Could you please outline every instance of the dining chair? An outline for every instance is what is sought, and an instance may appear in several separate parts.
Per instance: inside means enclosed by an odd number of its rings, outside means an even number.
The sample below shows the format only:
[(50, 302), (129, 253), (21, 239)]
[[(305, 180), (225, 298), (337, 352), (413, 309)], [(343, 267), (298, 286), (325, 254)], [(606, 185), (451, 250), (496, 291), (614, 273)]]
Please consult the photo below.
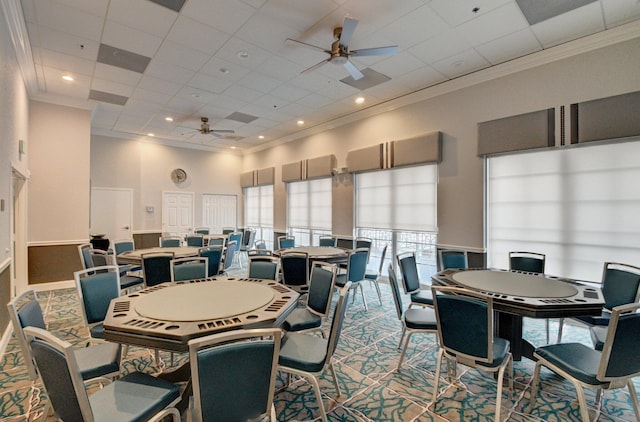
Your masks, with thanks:
[[(640, 298), (640, 267), (619, 263), (609, 262), (605, 262), (602, 276), (601, 287), (605, 302), (601, 314), (596, 316), (585, 316), (571, 317), (575, 320), (589, 326), (608, 326), (611, 316), (611, 311), (614, 307), (626, 304), (638, 302)], [(557, 343), (561, 342), (564, 324), (564, 318), (560, 318)]]
[(433, 307), (433, 298), (431, 290), (422, 288), (417, 267), (416, 257), (414, 252), (405, 252), (399, 254), (396, 256), (398, 264), (402, 277), (403, 288), (405, 293), (410, 295), (410, 308), (414, 305), (424, 307), (426, 306)]
[(454, 269), (464, 269), (468, 268), (468, 255), (467, 251), (463, 250), (447, 249), (439, 249), (438, 252), (438, 258), (439, 270)]
[(266, 250), (267, 248), (266, 241), (262, 239), (260, 240), (255, 241), (254, 248), (255, 249), (262, 250)]
[(382, 250), (381, 256), (377, 272), (366, 272), (364, 278), (373, 284), (375, 288), (381, 305), (382, 305), (381, 293), (379, 285), (379, 281), (383, 268), (384, 263), (386, 256), (388, 245), (386, 243)]
[(216, 237), (211, 237), (209, 238), (207, 246), (225, 246), (226, 238), (223, 236), (218, 236)]
[[(325, 339), (312, 334), (293, 332), (286, 333), (282, 341), (280, 352), (278, 369), (283, 372), (303, 377), (309, 381), (314, 391), (316, 398), (316, 402), (319, 407), (322, 421), (327, 422), (326, 414), (318, 381), (325, 368), (329, 368), (331, 372), (338, 398), (341, 393), (332, 359), (339, 340), (346, 311), (348, 298), (351, 286), (348, 281), (339, 291), (339, 297), (334, 309), (329, 338)], [(288, 382), (280, 391), (290, 387)]]
[[(367, 303), (366, 300), (361, 283), (365, 277), (368, 253), (370, 252), (365, 248), (359, 248), (350, 252), (347, 259), (347, 268), (346, 273), (337, 275), (336, 280), (336, 285), (341, 287), (348, 283), (350, 284), (352, 289), (355, 290), (359, 289), (361, 294), (365, 311), (368, 311)], [(353, 300), (355, 300), (355, 296), (354, 294)]]
[(193, 406), (189, 411), (196, 422), (208, 421), (215, 422), (240, 421), (276, 421), (273, 401), (282, 333), (281, 329), (243, 329), (225, 332), (195, 339), (189, 341), (189, 359), (192, 377), (193, 393)]
[(204, 235), (208, 235), (210, 234), (210, 230), (209, 227), (197, 227), (194, 229), (194, 233)]
[(128, 238), (130, 239), (120, 239), (112, 242), (115, 255), (119, 255), (125, 252), (131, 251), (135, 250), (135, 242), (133, 238)]
[(186, 236), (186, 245), (192, 247), (204, 247), (205, 242), (204, 241), (204, 236), (201, 234), (194, 233)]
[(287, 235), (283, 236), (278, 236), (277, 241), (278, 249), (289, 249), (295, 247), (295, 237), (291, 235)]
[(254, 255), (249, 258), (248, 278), (268, 279), (273, 280), (277, 280), (280, 272), (280, 259), (276, 257), (261, 255)]
[(336, 265), (320, 261), (314, 261), (312, 265), (308, 292), (306, 300), (306, 306), (303, 308), (296, 308), (288, 315), (282, 326), (283, 329), (288, 332), (297, 332), (309, 330), (319, 329), (323, 338), (326, 336), (322, 328), (322, 319), (327, 316), (330, 310), (331, 301), (336, 281), (337, 269)]
[(86, 270), (95, 266), (93, 262), (92, 257), (93, 246), (89, 243), (84, 243), (77, 246), (78, 250), (82, 267), (82, 269)]
[(354, 249), (365, 248), (368, 250), (367, 261), (367, 265), (369, 262), (370, 257), (370, 253), (373, 243), (373, 242), (371, 238), (363, 237), (357, 237), (354, 241)]
[(159, 246), (162, 247), (180, 247), (182, 244), (182, 239), (178, 236), (164, 236), (159, 239)]
[(227, 251), (230, 247), (231, 242), (235, 242), (234, 245), (234, 249), (232, 256), (234, 259), (234, 261), (238, 263), (238, 265), (242, 266), (239, 256), (240, 249), (242, 244), (243, 236), (243, 232), (236, 232), (229, 234), (228, 238)]
[(227, 247), (224, 256), (222, 273), (226, 273), (229, 268), (233, 265), (235, 258), (237, 248), (236, 247), (237, 243), (234, 239), (233, 241), (230, 240), (227, 245)]
[(144, 281), (142, 277), (135, 275), (137, 271), (141, 271), (141, 267), (133, 265), (118, 265), (116, 259), (117, 259), (116, 255), (107, 252), (102, 250), (94, 250), (91, 253), (91, 259), (95, 267), (104, 266), (117, 266), (120, 274), (120, 289), (126, 294), (136, 287), (142, 286)]
[(223, 247), (220, 245), (211, 245), (199, 249), (198, 254), (201, 257), (207, 257), (208, 267), (207, 274), (211, 277), (218, 275), (220, 272), (220, 266), (222, 258), (223, 252)]
[(140, 372), (133, 372), (122, 377), (88, 395), (79, 368), (79, 359), (71, 344), (56, 337), (47, 331), (34, 327), (26, 327), (24, 330), (30, 350), (54, 411), (54, 417), (67, 421), (83, 421), (87, 422), (98, 421), (158, 421), (170, 415), (174, 422), (180, 422), (180, 414), (174, 406), (180, 399), (180, 390), (178, 386), (171, 383)]
[(247, 255), (249, 258), (257, 256), (268, 257), (273, 256), (273, 252), (271, 250), (265, 249), (250, 249), (247, 251)]
[(152, 252), (141, 254), (143, 275), (144, 282), (146, 287), (151, 287), (162, 283), (171, 281), (170, 261), (174, 258), (174, 252)]
[(74, 278), (77, 292), (80, 302), (84, 321), (89, 330), (91, 340), (98, 341), (104, 341), (104, 333), (103, 322), (106, 316), (111, 300), (120, 297), (120, 279), (118, 266), (106, 266), (96, 267), (92, 269), (74, 272)]
[(223, 234), (227, 235), (237, 231), (235, 227), (223, 227), (222, 230), (222, 234)]
[[(545, 265), (546, 257), (544, 254), (533, 252), (513, 251), (509, 253), (509, 269), (512, 271), (517, 271), (541, 274), (545, 274)], [(549, 319), (545, 319), (546, 339), (546, 343), (549, 344), (550, 340), (550, 328)]]
[(323, 235), (319, 237), (319, 246), (324, 247), (336, 247), (337, 245), (337, 238), (330, 235)]
[[(390, 264), (388, 269), (389, 277), (389, 282), (391, 289), (397, 316), (402, 325), (402, 333), (398, 345), (398, 349), (402, 348), (400, 357), (398, 363), (397, 369), (400, 370), (411, 336), (416, 333), (437, 334), (437, 324), (434, 310), (430, 308), (409, 308), (404, 311), (402, 299), (396, 275), (392, 265)], [(405, 338), (405, 334), (407, 334), (403, 348), (402, 343)]]
[(305, 293), (308, 291), (309, 283), (309, 257), (306, 252), (286, 251), (280, 255), (281, 264), (282, 278), (283, 284), (291, 288), (299, 293)]
[(242, 244), (240, 250), (245, 252), (249, 249), (251, 249), (251, 246), (254, 245), (255, 239), (256, 231), (252, 229), (246, 229), (243, 233)]
[(637, 311), (640, 307), (639, 303), (630, 303), (614, 307), (611, 311), (608, 328), (602, 351), (595, 350), (581, 343), (561, 343), (543, 346), (536, 349), (533, 356), (537, 359), (535, 367), (530, 398), (530, 409), (534, 408), (540, 384), (540, 368), (544, 366), (573, 384), (576, 389), (580, 414), (583, 421), (589, 421), (590, 419), (583, 386), (597, 390), (596, 398), (597, 414), (599, 414), (602, 403), (602, 390), (617, 389), (627, 386), (637, 420), (640, 420), (640, 413), (637, 395), (633, 379), (640, 375), (640, 315)]
[(494, 421), (500, 421), (502, 394), (504, 375), (507, 370), (510, 400), (513, 394), (513, 363), (509, 341), (495, 336), (493, 323), (494, 319), (493, 297), (482, 293), (456, 287), (432, 286), (440, 349), (438, 353), (433, 394), (434, 410), (438, 397), (441, 367), (443, 358), (447, 360), (449, 371), (449, 378), (457, 381), (456, 364), (460, 364), (465, 366), (483, 371), (496, 373), (497, 389)]
[[(46, 326), (41, 308), (35, 290), (28, 290), (10, 301), (7, 305), (9, 315), (13, 328), (13, 332), (23, 355), (28, 374), (31, 380), (36, 380), (38, 376), (24, 330), (27, 326), (46, 330)], [(74, 353), (78, 362), (78, 368), (83, 380), (90, 381), (99, 377), (106, 377), (111, 378), (119, 375), (120, 368), (121, 346), (115, 343), (106, 342), (95, 345), (74, 349)]]
[(187, 257), (185, 258), (175, 258), (170, 261), (171, 282), (204, 279), (208, 277), (208, 257)]

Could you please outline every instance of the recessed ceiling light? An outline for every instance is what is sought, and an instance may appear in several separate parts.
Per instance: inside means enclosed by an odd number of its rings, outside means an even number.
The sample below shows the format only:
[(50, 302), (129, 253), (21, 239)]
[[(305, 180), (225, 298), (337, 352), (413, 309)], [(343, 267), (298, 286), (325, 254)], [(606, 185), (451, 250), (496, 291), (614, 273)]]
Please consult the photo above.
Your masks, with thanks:
[(154, 137), (155, 136), (154, 133), (148, 133), (147, 135), (151, 137)]
[(363, 104), (365, 102), (365, 98), (363, 97), (358, 97), (355, 99), (355, 103), (358, 104)]
[(299, 120), (298, 119), (297, 124), (301, 126), (302, 125), (304, 125), (304, 121), (303, 120)]
[(68, 81), (74, 81), (74, 78), (72, 76), (68, 75), (63, 75), (62, 78), (63, 80)]
[(249, 53), (245, 51), (239, 51), (237, 54), (237, 56), (241, 59), (245, 59), (249, 58)]
[(168, 116), (166, 118), (165, 116), (165, 121), (169, 122), (173, 122), (174, 119), (172, 117)]
[(263, 139), (266, 138), (262, 135), (259, 135), (258, 137), (259, 139)]

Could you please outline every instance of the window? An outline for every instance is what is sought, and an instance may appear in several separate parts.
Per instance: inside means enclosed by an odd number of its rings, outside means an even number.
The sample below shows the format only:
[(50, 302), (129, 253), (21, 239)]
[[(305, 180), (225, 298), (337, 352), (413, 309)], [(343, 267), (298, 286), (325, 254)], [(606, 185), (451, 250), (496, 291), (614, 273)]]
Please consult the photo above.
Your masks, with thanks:
[(640, 178), (640, 141), (611, 144), (589, 145), (487, 158), (487, 234), (488, 264), (493, 267), (508, 268), (508, 251), (543, 252), (546, 256), (546, 273), (590, 281), (600, 281), (604, 262), (609, 261), (640, 265), (640, 186), (637, 182)]
[(437, 226), (437, 202), (437, 164), (430, 164), (413, 167), (408, 167), (357, 174), (355, 182), (355, 203), (356, 235), (362, 237), (370, 237), (373, 241), (372, 257), (369, 264), (372, 270), (377, 269), (382, 248), (388, 243), (387, 261), (384, 265), (385, 274), (389, 263), (395, 264), (394, 258), (399, 252), (414, 251), (419, 265), (421, 280), (428, 282), (436, 267), (436, 255), (435, 251)]
[(296, 245), (319, 245), (319, 236), (326, 234), (331, 234), (332, 228), (332, 178), (322, 178), (312, 180), (287, 183), (287, 198), (288, 210), (287, 214), (289, 234), (296, 236)]
[(245, 225), (256, 230), (255, 240), (265, 240), (268, 249), (273, 249), (274, 246), (273, 241), (273, 185), (266, 185), (262, 186), (245, 188)]

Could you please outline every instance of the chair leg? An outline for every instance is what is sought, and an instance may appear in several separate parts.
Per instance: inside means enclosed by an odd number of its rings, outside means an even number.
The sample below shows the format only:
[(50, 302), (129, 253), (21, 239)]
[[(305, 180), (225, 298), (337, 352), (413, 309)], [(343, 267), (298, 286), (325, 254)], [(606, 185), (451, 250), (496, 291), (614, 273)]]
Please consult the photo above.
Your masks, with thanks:
[(406, 350), (410, 341), (410, 339), (413, 333), (410, 331), (409, 331), (403, 348), (399, 359), (397, 370), (399, 371), (406, 352)]
[(590, 421), (585, 395), (582, 386), (577, 382), (571, 380), (576, 389), (581, 417), (583, 421)]
[[(510, 367), (510, 363), (512, 359), (511, 354), (507, 358), (507, 362), (502, 364), (498, 372), (497, 381), (497, 386), (496, 407), (494, 421), (499, 422), (500, 420), (502, 393), (505, 368)], [(511, 399), (513, 397), (510, 395)]]
[(363, 283), (357, 283), (359, 284), (355, 287), (360, 289), (360, 291), (364, 306), (366, 312), (368, 310), (367, 304), (363, 289), (362, 284)]
[(538, 392), (538, 388), (540, 372), (541, 365), (539, 362), (535, 364), (534, 374), (531, 385), (530, 402), (530, 406), (529, 413), (535, 405)]
[(432, 395), (432, 401), (434, 405), (434, 412), (435, 410), (435, 404), (437, 400), (438, 394), (439, 382), (441, 369), (442, 359), (444, 355), (444, 351), (441, 347), (438, 352), (435, 377), (434, 383), (434, 387)]
[(549, 319), (547, 319), (545, 320), (546, 330), (546, 344), (549, 344), (550, 340), (550, 326)]
[(340, 385), (339, 387), (338, 380), (336, 374), (335, 368), (333, 364), (333, 362), (330, 362), (329, 366), (332, 376), (336, 389), (337, 393), (337, 397), (339, 397), (342, 395), (341, 392)]
[(406, 325), (405, 327), (403, 323), (402, 334), (401, 332), (401, 337), (398, 344), (397, 348), (399, 351), (402, 345), (403, 341), (406, 331)]
[(381, 306), (383, 305), (381, 297), (381, 293), (378, 280), (376, 279), (377, 280), (372, 280), (372, 284), (373, 283), (377, 293), (378, 299), (379, 297), (379, 302)]
[(637, 420), (640, 420), (640, 407), (638, 401), (636, 390), (634, 385), (632, 379), (627, 380), (627, 384), (632, 401)]
[(563, 332), (564, 318), (560, 318), (559, 321), (559, 325), (557, 339), (556, 343), (561, 343), (562, 337)]

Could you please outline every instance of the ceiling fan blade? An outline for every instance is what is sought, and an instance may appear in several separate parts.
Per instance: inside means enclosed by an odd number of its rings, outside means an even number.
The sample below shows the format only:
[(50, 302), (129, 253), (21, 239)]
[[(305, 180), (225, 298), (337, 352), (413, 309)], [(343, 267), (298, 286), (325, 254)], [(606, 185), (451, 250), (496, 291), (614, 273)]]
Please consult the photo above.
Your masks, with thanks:
[(221, 134), (228, 133), (235, 133), (235, 131), (234, 130), (216, 129), (211, 129), (210, 132), (221, 133)]
[(327, 59), (322, 61), (302, 71), (301, 74), (306, 74), (311, 72), (315, 70), (325, 64), (331, 60), (330, 58)]
[(355, 19), (345, 16), (340, 37), (340, 43), (343, 47), (348, 48), (348, 45), (352, 37), (356, 27), (359, 21)]
[(364, 74), (357, 69), (355, 65), (353, 65), (350, 61), (346, 61), (343, 66), (347, 69), (354, 80), (358, 80), (365, 76), (364, 75)]
[(286, 44), (297, 46), (301, 46), (310, 48), (321, 51), (326, 53), (331, 54), (331, 52), (321, 47), (310, 44), (300, 41), (288, 38), (285, 41)]
[(362, 49), (358, 50), (350, 51), (349, 54), (350, 55), (361, 57), (366, 56), (388, 56), (395, 55), (398, 50), (398, 46), (385, 46), (387, 47), (382, 47)]

